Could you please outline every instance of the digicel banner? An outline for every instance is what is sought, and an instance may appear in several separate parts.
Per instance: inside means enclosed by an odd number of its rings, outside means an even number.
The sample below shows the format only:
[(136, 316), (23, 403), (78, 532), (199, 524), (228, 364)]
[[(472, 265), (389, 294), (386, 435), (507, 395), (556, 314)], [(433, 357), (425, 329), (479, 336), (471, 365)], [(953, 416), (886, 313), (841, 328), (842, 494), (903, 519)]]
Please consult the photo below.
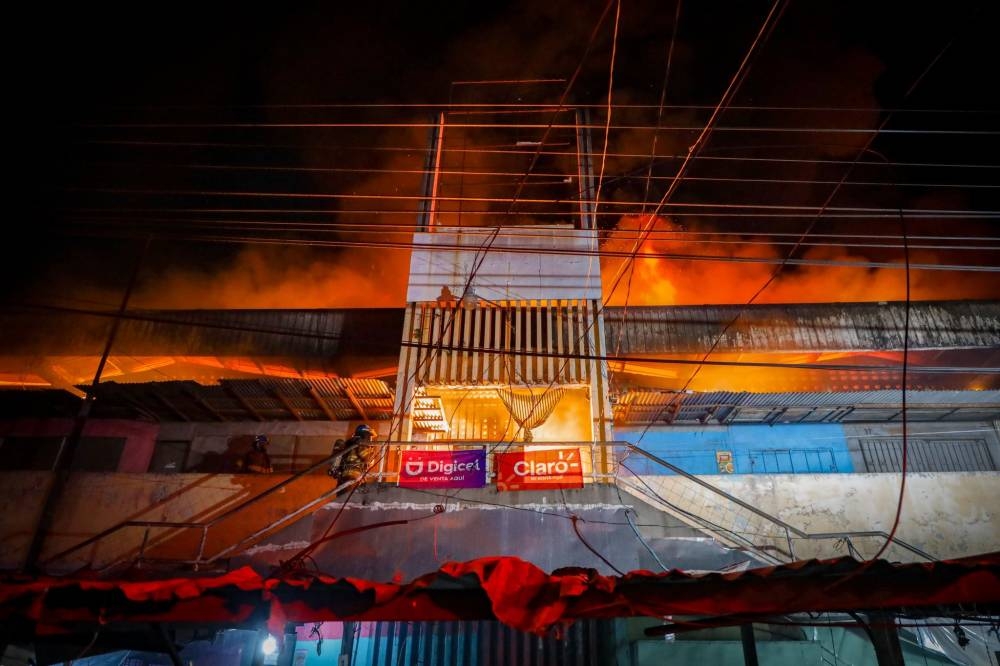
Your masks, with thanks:
[(495, 454), (497, 474), (497, 487), (498, 491), (536, 490), (583, 487), (583, 476), (579, 448)]
[(485, 486), (486, 476), (485, 451), (481, 449), (466, 451), (438, 451), (408, 450), (402, 452), (398, 485), (402, 487), (415, 488), (479, 488)]

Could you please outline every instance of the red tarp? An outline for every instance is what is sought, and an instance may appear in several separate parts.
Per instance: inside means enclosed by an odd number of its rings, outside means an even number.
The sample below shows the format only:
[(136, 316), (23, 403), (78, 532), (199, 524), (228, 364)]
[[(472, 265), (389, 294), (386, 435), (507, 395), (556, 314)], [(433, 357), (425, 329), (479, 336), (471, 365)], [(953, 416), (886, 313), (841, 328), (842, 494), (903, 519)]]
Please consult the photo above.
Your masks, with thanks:
[(58, 633), (79, 623), (158, 622), (241, 623), (253, 617), (266, 618), (274, 633), (279, 634), (284, 623), (344, 620), (446, 620), (495, 618), (512, 627), (541, 635), (574, 619), (637, 616), (695, 615), (701, 616), (782, 614), (803, 611), (823, 611), (1000, 603), (1000, 552), (956, 560), (918, 564), (860, 563), (848, 558), (819, 561), (815, 560), (733, 573), (692, 575), (677, 570), (659, 574), (639, 570), (620, 577), (603, 576), (590, 569), (563, 569), (548, 575), (530, 563), (513, 557), (484, 558), (463, 563), (449, 563), (404, 585), (296, 572), (266, 579), (247, 567), (217, 577), (195, 577), (136, 582), (71, 578), (9, 579), (0, 584), (0, 621), (30, 621), (39, 633)]

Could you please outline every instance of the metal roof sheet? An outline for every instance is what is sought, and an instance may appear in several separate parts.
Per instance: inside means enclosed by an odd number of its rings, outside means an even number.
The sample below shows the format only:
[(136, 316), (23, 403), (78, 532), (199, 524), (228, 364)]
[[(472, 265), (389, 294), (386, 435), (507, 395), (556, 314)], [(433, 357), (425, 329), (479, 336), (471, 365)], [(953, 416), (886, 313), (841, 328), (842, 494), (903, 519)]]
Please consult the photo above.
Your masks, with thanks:
[[(682, 353), (703, 351), (714, 346), (718, 353), (745, 351), (779, 351), (788, 352), (897, 350), (902, 348), (905, 308), (901, 302), (880, 302), (760, 305), (652, 306), (622, 308), (610, 307), (603, 310), (607, 340), (621, 340), (620, 354)], [(910, 303), (909, 345), (911, 349), (1000, 348), (1000, 301), (934, 301)]]

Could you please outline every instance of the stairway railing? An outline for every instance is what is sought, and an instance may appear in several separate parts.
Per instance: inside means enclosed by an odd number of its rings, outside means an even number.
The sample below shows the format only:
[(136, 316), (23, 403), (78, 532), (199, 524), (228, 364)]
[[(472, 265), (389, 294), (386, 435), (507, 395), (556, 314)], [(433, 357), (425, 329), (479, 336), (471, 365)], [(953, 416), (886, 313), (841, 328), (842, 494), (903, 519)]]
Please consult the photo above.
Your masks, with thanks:
[[(606, 442), (592, 445), (622, 450), (626, 454), (616, 457), (617, 474), (589, 474), (592, 481), (612, 481), (687, 523), (711, 534), (728, 545), (752, 551), (767, 562), (778, 563), (796, 560), (794, 540), (833, 540), (842, 542), (850, 554), (861, 558), (853, 540), (863, 538), (890, 538), (886, 532), (879, 530), (812, 533), (799, 529), (668, 461), (628, 442)], [(142, 560), (149, 546), (150, 531), (154, 529), (201, 530), (197, 551), (191, 560), (174, 560), (198, 568), (234, 554), (279, 528), (297, 519), (358, 482), (351, 481), (325, 491), (315, 498), (255, 530), (249, 535), (208, 556), (204, 553), (212, 527), (260, 502), (320, 468), (336, 464), (347, 450), (319, 461), (205, 521), (168, 521), (128, 520), (120, 522), (72, 546), (46, 558), (41, 565), (47, 566), (126, 529), (145, 528), (140, 545), (104, 567), (110, 568), (130, 559)], [(670, 476), (650, 475), (644, 476), (633, 473), (625, 462), (630, 454), (636, 454), (671, 472)], [(892, 543), (921, 558), (932, 561), (934, 557), (897, 537), (892, 537)], [(380, 444), (384, 456), (389, 449), (406, 443)], [(649, 480), (660, 480), (660, 489), (652, 487)], [(475, 444), (463, 441), (464, 447)], [(682, 479), (681, 484), (669, 480)]]
[[(349, 451), (351, 447), (315, 463), (293, 474), (276, 484), (205, 521), (170, 521), (126, 520), (105, 529), (72, 546), (46, 558), (41, 563), (43, 568), (70, 555), (126, 529), (140, 527), (145, 528), (142, 540), (134, 558), (141, 561), (147, 548), (151, 529), (201, 529), (201, 534), (197, 552), (192, 560), (178, 560), (177, 564), (190, 564), (196, 569), (200, 566), (213, 563), (307, 512), (322, 502), (357, 483), (353, 481), (341, 484), (323, 493), (304, 505), (257, 530), (251, 535), (209, 557), (205, 557), (205, 550), (211, 528), (282, 490), (299, 479), (310, 474), (323, 467), (336, 465), (343, 456)], [(130, 553), (106, 565), (103, 569), (111, 568), (134, 556)]]

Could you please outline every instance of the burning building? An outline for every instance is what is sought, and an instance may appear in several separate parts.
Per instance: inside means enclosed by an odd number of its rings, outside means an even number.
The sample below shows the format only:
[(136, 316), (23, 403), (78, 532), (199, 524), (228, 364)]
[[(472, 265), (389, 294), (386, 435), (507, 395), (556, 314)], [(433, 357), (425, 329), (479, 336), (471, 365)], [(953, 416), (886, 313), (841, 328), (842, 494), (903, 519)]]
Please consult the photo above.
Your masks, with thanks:
[[(20, 630), (71, 641), (98, 621), (174, 623), (194, 644), (197, 632), (181, 623), (271, 628), (293, 646), (334, 641), (341, 653), (365, 642), (376, 664), (383, 638), (412, 655), (461, 641), (468, 652), (515, 645), (516, 635), (491, 620), (551, 638), (520, 646), (574, 664), (615, 651), (613, 615), (766, 615), (802, 611), (996, 602), (998, 534), (1000, 302), (987, 300), (726, 305), (613, 305), (601, 272), (602, 239), (585, 117), (541, 139), (575, 146), (550, 166), (564, 177), (544, 187), (571, 189), (558, 211), (518, 192), (484, 212), (466, 210), (469, 199), (447, 194), (476, 182), (450, 181), (443, 121), (435, 130), (402, 307), (361, 310), (192, 310), (25, 308), (5, 313), (2, 327), (0, 453), (6, 506), (0, 565), (9, 570), (71, 576), (72, 590), (52, 579), (13, 580), (4, 586), (4, 617)], [(361, 423), (380, 433), (359, 482), (325, 473)], [(274, 475), (249, 475), (235, 465), (258, 435), (267, 435)], [(873, 571), (835, 558), (883, 555), (884, 597), (863, 596)], [(695, 579), (699, 591), (674, 605), (636, 591), (644, 585), (667, 597)], [(404, 629), (401, 621), (455, 621), (448, 630)], [(731, 587), (710, 576), (694, 579), (672, 571), (729, 572)], [(839, 576), (844, 596), (816, 592), (829, 576)], [(574, 619), (581, 621), (556, 640), (552, 628)], [(904, 456), (907, 490), (896, 510)], [(738, 572), (764, 565), (776, 567), (761, 575)], [(98, 365), (102, 382), (88, 387)]]

